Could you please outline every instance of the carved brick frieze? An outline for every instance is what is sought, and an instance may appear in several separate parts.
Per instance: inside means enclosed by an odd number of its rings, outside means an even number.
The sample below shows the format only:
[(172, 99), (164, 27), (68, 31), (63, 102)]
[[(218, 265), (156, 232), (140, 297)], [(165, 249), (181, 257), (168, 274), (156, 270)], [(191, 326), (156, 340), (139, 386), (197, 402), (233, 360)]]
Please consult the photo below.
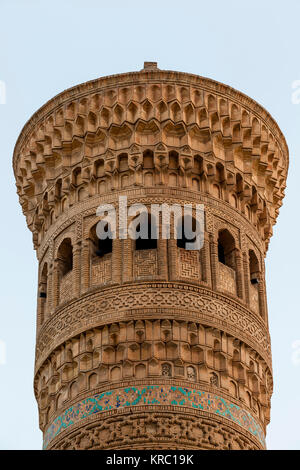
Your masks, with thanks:
[(61, 343), (70, 337), (88, 328), (96, 327), (111, 321), (119, 321), (130, 317), (134, 319), (141, 318), (150, 318), (157, 315), (169, 318), (184, 318), (187, 314), (191, 320), (218, 327), (222, 325), (225, 331), (242, 338), (248, 343), (258, 349), (260, 353), (270, 365), (270, 344), (268, 334), (265, 325), (248, 311), (220, 294), (216, 294), (204, 289), (182, 284), (157, 284), (151, 285), (137, 285), (133, 287), (114, 288), (91, 294), (82, 299), (71, 304), (60, 311), (45, 324), (37, 339), (36, 358), (38, 367), (51, 351)]

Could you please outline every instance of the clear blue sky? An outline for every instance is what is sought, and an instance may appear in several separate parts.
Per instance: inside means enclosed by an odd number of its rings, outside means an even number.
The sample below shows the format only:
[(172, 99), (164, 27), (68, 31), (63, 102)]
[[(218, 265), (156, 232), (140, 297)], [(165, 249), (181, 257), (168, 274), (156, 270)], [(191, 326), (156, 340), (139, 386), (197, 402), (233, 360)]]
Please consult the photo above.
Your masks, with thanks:
[(299, 421), (300, 417), (300, 365), (292, 361), (292, 343), (300, 339), (299, 282), (300, 251), (297, 244), (300, 228), (298, 213), (300, 164), (299, 153), (300, 105), (292, 104), (292, 83), (300, 78), (300, 27), (300, 0), (252, 0), (248, 2), (237, 0), (194, 1), (158, 0), (146, 1), (54, 0), (48, 2), (28, 0), (0, 0), (0, 81), (6, 82), (7, 102), (0, 105), (1, 205), (1, 271), (0, 340), (6, 343), (6, 364), (0, 365), (0, 449), (41, 449), (42, 436), (38, 428), (37, 409), (33, 394), (33, 383), (37, 273), (37, 263), (29, 233), (16, 196), (11, 163), (14, 144), (23, 125), (36, 109), (60, 91), (79, 83), (105, 75), (142, 69), (144, 60), (157, 61), (160, 68), (189, 72), (212, 78), (230, 85), (244, 92), (262, 104), (276, 119), (286, 137), (290, 150), (290, 170), (286, 196), (268, 253), (267, 264), (267, 283), (269, 303), (269, 317), (272, 342), (275, 392), (272, 400), (271, 423), (268, 428), (267, 444), (270, 449), (300, 449)]

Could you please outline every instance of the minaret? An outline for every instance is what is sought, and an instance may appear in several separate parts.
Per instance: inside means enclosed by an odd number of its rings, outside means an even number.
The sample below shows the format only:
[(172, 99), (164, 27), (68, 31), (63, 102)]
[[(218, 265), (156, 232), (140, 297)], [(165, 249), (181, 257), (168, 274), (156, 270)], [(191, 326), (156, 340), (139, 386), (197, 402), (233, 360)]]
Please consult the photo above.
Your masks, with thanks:
[[(38, 258), (37, 335), (34, 385), (45, 449), (265, 449), (266, 427), (270, 419), (270, 400), (272, 393), (272, 367), (265, 284), (264, 258), (283, 197), (288, 167), (288, 147), (279, 127), (265, 109), (247, 96), (224, 84), (195, 75), (158, 69), (156, 63), (146, 62), (142, 71), (99, 78), (64, 91), (42, 106), (25, 125), (15, 146), (13, 164), (18, 193)], [(128, 206), (139, 203), (149, 208), (151, 204), (204, 205), (204, 244), (200, 250), (188, 250), (182, 240), (177, 240), (171, 225), (171, 238), (146, 241), (119, 237), (100, 241), (97, 235), (98, 207), (109, 203), (119, 216), (119, 196), (126, 196)], [(160, 217), (156, 221), (161, 235), (163, 222)], [(128, 215), (128, 224), (134, 219)]]

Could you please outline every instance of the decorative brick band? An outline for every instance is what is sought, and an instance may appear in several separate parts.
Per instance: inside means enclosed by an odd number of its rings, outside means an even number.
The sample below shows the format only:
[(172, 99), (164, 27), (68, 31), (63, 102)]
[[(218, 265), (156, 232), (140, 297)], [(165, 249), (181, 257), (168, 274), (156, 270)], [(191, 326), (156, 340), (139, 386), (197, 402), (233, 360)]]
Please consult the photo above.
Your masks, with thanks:
[(191, 388), (167, 385), (141, 385), (106, 391), (92, 396), (81, 401), (65, 410), (64, 413), (56, 418), (46, 431), (44, 435), (44, 450), (48, 447), (49, 443), (63, 431), (90, 416), (103, 412), (137, 406), (146, 405), (184, 407), (208, 412), (229, 420), (240, 426), (245, 430), (252, 434), (261, 444), (265, 449), (265, 436), (261, 426), (257, 421), (249, 412), (242, 408), (217, 395), (204, 391)]
[(208, 289), (177, 283), (157, 283), (103, 289), (99, 292), (91, 293), (81, 299), (66, 306), (49, 319), (44, 325), (37, 338), (36, 359), (36, 371), (47, 358), (51, 351), (68, 339), (85, 330), (113, 322), (118, 322), (126, 312), (126, 319), (140, 319), (155, 318), (158, 314), (154, 309), (159, 309), (159, 315), (161, 319), (165, 313), (168, 318), (175, 318), (188, 315), (190, 320), (211, 325), (217, 328), (221, 326), (223, 330), (240, 338), (256, 350), (264, 359), (270, 368), (271, 358), (269, 337), (265, 326), (259, 317), (254, 315), (236, 302), (219, 293), (213, 293)]

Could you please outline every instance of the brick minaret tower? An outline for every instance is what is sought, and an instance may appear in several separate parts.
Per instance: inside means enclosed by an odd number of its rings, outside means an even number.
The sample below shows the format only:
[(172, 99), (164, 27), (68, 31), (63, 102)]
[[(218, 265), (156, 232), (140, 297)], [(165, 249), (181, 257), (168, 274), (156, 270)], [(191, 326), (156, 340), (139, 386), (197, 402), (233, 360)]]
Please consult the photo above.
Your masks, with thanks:
[[(66, 90), (45, 104), (26, 124), (16, 144), (13, 163), (20, 202), (33, 238), (39, 264), (36, 354), (34, 387), (44, 439), (44, 449), (259, 449), (265, 448), (265, 435), (270, 416), (270, 400), (272, 393), (272, 369), (265, 286), (264, 258), (283, 197), (288, 167), (288, 148), (280, 129), (267, 111), (249, 97), (221, 83), (186, 73), (158, 70), (156, 63), (146, 63), (142, 71), (100, 78)], [(98, 240), (96, 207), (104, 203), (118, 205), (119, 195), (127, 196), (129, 203), (205, 204), (204, 247), (197, 251), (187, 250), (182, 242), (173, 237), (148, 244), (128, 239)]]

